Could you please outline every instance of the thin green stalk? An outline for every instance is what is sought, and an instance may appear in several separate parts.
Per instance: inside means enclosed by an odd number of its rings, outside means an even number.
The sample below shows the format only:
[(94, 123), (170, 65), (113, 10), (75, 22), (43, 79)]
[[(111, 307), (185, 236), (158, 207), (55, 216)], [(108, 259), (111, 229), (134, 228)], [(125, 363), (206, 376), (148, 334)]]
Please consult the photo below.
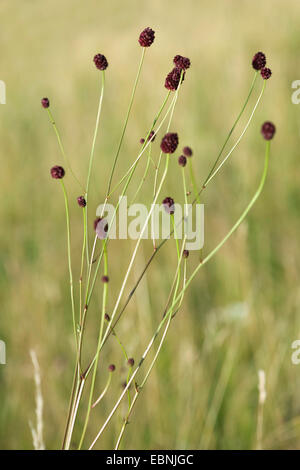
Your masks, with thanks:
[(192, 162), (192, 159), (190, 158), (188, 158), (188, 165), (189, 167), (190, 177), (193, 188), (194, 193), (197, 200), (197, 203), (200, 204), (200, 201), (199, 192), (197, 188), (196, 180), (194, 174)]
[[(208, 180), (216, 167), (226, 145), (235, 128), (239, 121), (246, 107), (251, 96), (252, 92), (254, 88), (255, 82), (258, 76), (258, 72), (256, 71), (255, 71), (251, 86), (247, 97), (243, 106), (234, 123), (228, 134), (222, 147), (216, 159), (215, 163), (214, 163), (210, 172), (207, 178), (207, 180)], [(206, 181), (205, 180), (204, 185), (206, 185)]]
[[(84, 425), (79, 445), (79, 449), (81, 449), (89, 420), (91, 410), (96, 377), (97, 373), (98, 361), (99, 363), (100, 350), (99, 346), (101, 343), (103, 332), (105, 316), (106, 308), (107, 293), (108, 289), (108, 283), (105, 282), (103, 286), (102, 306), (102, 310), (98, 338), (98, 344), (97, 351), (95, 359), (91, 385), (89, 397), (88, 408)], [(105, 240), (103, 241), (104, 249), (104, 275), (107, 276), (108, 274), (108, 261)], [(85, 373), (85, 378), (87, 375)]]
[(113, 177), (117, 162), (120, 152), (123, 141), (127, 126), (134, 99), (136, 91), (137, 86), (139, 79), (142, 67), (144, 60), (146, 48), (142, 48), (142, 54), (139, 65), (136, 77), (133, 88), (129, 105), (126, 115), (119, 143), (116, 154), (114, 160), (111, 172), (107, 189), (107, 195), (109, 195)]
[(69, 169), (72, 176), (82, 189), (84, 189), (84, 187), (76, 176), (72, 169), (68, 158), (64, 149), (60, 135), (51, 111), (50, 108), (47, 108), (49, 119), (52, 125), (55, 132), (60, 149), (63, 157), (68, 168)]
[(101, 76), (101, 88), (98, 106), (96, 121), (91, 150), (89, 161), (88, 171), (87, 178), (85, 193), (86, 206), (85, 211), (86, 225), (85, 223), (86, 231), (86, 250), (87, 264), (89, 261), (89, 254), (88, 231), (88, 194), (91, 174), (94, 157), (95, 147), (97, 137), (98, 133), (101, 113), (105, 86), (105, 72), (103, 69)]
[(73, 323), (74, 335), (76, 346), (77, 348), (77, 334), (76, 330), (75, 311), (74, 297), (73, 286), (73, 276), (72, 272), (71, 251), (71, 241), (70, 224), (69, 211), (68, 200), (66, 191), (63, 179), (60, 179), (61, 185), (63, 190), (65, 205), (66, 216), (67, 232), (67, 242), (68, 264), (69, 271), (70, 287), (70, 291), (72, 311), (72, 319)]
[(95, 408), (99, 403), (105, 395), (109, 387), (111, 382), (112, 373), (113, 372), (109, 371), (108, 379), (104, 389), (100, 395), (97, 399), (92, 406), (92, 408)]

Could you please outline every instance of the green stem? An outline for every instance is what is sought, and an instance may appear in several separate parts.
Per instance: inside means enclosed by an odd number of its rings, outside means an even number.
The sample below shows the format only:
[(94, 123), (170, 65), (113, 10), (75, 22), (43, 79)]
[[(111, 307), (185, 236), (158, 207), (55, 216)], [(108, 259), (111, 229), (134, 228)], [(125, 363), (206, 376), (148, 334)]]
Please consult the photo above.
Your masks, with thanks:
[(114, 160), (111, 172), (107, 189), (107, 195), (109, 195), (113, 177), (115, 169), (120, 152), (122, 144), (126, 130), (129, 118), (133, 103), (136, 91), (137, 86), (139, 79), (142, 67), (144, 60), (146, 48), (142, 48), (142, 54), (139, 65), (136, 77), (133, 88), (129, 105), (126, 115), (125, 120), (122, 131), (121, 136), (117, 150)]

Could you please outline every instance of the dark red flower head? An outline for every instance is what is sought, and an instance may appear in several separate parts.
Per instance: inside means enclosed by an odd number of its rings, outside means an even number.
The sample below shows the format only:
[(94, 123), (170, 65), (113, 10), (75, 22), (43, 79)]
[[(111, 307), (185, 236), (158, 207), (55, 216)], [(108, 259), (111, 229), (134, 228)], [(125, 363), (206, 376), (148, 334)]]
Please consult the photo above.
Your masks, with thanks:
[(166, 197), (163, 201), (162, 203), (166, 212), (171, 215), (174, 214), (175, 210), (174, 202), (173, 198), (169, 197)]
[[(156, 135), (155, 136), (155, 132), (156, 131), (152, 130), (149, 135), (147, 140), (150, 141), (151, 139), (152, 143), (155, 139)], [(144, 144), (145, 140), (144, 138), (141, 138), (140, 141), (141, 144)]]
[(262, 78), (266, 80), (270, 78), (272, 74), (271, 70), (268, 68), (262, 68), (260, 73), (261, 73)]
[(185, 167), (187, 162), (187, 160), (185, 156), (183, 155), (182, 155), (178, 158), (178, 162), (180, 166)]
[[(173, 91), (177, 90), (178, 86), (179, 86), (181, 74), (181, 70), (178, 68), (176, 67), (172, 69), (172, 70), (167, 76), (165, 80), (165, 88), (171, 91)], [(184, 76), (185, 74), (183, 73), (182, 79), (182, 83), (184, 80)]]
[(49, 99), (47, 97), (43, 97), (45, 98), (42, 98), (41, 103), (43, 108), (49, 108), (50, 104)]
[(108, 368), (110, 372), (114, 372), (116, 368), (114, 364), (111, 364), (111, 366), (110, 364)]
[(105, 314), (105, 320), (109, 322), (110, 321), (110, 317), (106, 312)]
[(57, 179), (62, 179), (64, 176), (65, 175), (65, 171), (63, 167), (57, 165), (53, 167), (52, 167), (50, 171), (52, 178)]
[(94, 229), (99, 239), (105, 239), (107, 235), (108, 227), (107, 220), (102, 217), (97, 217), (94, 222)]
[(261, 52), (257, 52), (254, 56), (252, 61), (252, 65), (255, 70), (260, 70), (265, 67), (266, 63), (266, 58), (265, 54)]
[(190, 157), (193, 155), (192, 149), (189, 147), (187, 146), (183, 148), (183, 152), (185, 156)]
[(154, 41), (155, 37), (155, 32), (150, 27), (146, 27), (141, 33), (139, 37), (139, 44), (143, 47), (150, 47)]
[(133, 358), (129, 358), (127, 362), (127, 364), (131, 367), (135, 366), (134, 365), (134, 359)]
[(275, 125), (271, 122), (267, 121), (262, 125), (261, 132), (265, 140), (270, 140), (273, 138), (276, 131), (276, 129)]
[(108, 64), (107, 60), (105, 56), (101, 54), (96, 54), (93, 60), (97, 69), (101, 70), (105, 70), (108, 66)]
[(177, 148), (179, 140), (178, 138), (178, 134), (176, 133), (172, 133), (168, 132), (163, 138), (160, 146), (162, 151), (167, 154), (171, 154), (175, 152)]
[(189, 250), (184, 250), (183, 253), (183, 258), (188, 258), (189, 254)]
[(189, 68), (191, 64), (189, 58), (181, 56), (182, 55), (176, 55), (173, 60), (174, 63), (177, 68), (185, 70)]
[(104, 283), (108, 283), (109, 281), (109, 277), (107, 275), (103, 275), (105, 276), (102, 276), (101, 281)]
[(77, 196), (77, 201), (79, 206), (81, 207), (85, 207), (86, 205), (86, 201), (84, 197), (83, 196), (79, 196), (78, 198)]

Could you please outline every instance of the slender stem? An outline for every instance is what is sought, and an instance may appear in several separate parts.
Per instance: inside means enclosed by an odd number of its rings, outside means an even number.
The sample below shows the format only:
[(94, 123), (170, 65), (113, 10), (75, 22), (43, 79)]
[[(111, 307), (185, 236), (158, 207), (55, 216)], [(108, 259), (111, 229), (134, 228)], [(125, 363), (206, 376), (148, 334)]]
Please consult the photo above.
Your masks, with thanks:
[(136, 91), (137, 86), (139, 79), (142, 67), (144, 60), (146, 48), (142, 48), (142, 54), (139, 65), (136, 77), (133, 88), (129, 105), (126, 115), (119, 143), (116, 154), (114, 160), (111, 172), (107, 189), (107, 196), (110, 192), (110, 190), (114, 173), (119, 155), (126, 130), (129, 118), (133, 103)]
[(210, 172), (204, 184), (205, 186), (207, 183), (207, 181), (210, 177), (216, 167), (219, 160), (227, 143), (229, 139), (240, 119), (247, 105), (251, 95), (254, 88), (255, 82), (258, 76), (258, 72), (256, 71), (255, 70), (253, 80), (247, 97), (242, 108), (233, 125), (229, 132), (221, 149), (217, 157), (215, 162), (212, 167)]
[[(99, 330), (97, 351), (95, 359), (92, 380), (89, 397), (88, 407), (85, 421), (79, 445), (79, 449), (81, 449), (89, 420), (90, 414), (92, 407), (92, 403), (95, 384), (100, 353), (100, 347), (103, 332), (105, 316), (106, 306), (107, 293), (108, 289), (108, 284), (106, 281), (103, 286), (102, 306), (102, 310)], [(104, 251), (104, 276), (105, 274), (107, 277), (108, 271), (107, 251), (106, 247), (105, 240), (103, 241)], [(85, 373), (85, 378), (87, 375)]]
[(69, 211), (68, 200), (66, 191), (63, 179), (60, 180), (63, 191), (65, 204), (66, 217), (67, 231), (67, 242), (68, 264), (69, 271), (70, 287), (70, 291), (72, 311), (72, 319), (73, 323), (74, 335), (76, 345), (77, 347), (77, 334), (76, 330), (75, 311), (74, 297), (73, 286), (73, 276), (72, 272), (71, 251), (71, 241), (70, 224)]
[(86, 222), (85, 220), (86, 240), (86, 248), (87, 264), (89, 260), (89, 255), (88, 232), (88, 194), (91, 174), (94, 157), (95, 147), (97, 137), (98, 133), (101, 113), (105, 86), (105, 72), (103, 69), (101, 76), (101, 88), (98, 106), (96, 121), (91, 150), (89, 161), (89, 164), (87, 178), (85, 193), (86, 206), (85, 211), (85, 216)]
[(112, 373), (110, 370), (107, 382), (104, 389), (100, 395), (97, 399), (92, 406), (92, 408), (95, 408), (99, 403), (105, 395), (109, 387), (111, 380)]
[(190, 173), (190, 177), (192, 184), (195, 196), (197, 200), (197, 203), (200, 204), (200, 198), (198, 192), (196, 181), (194, 174), (192, 162), (192, 160), (190, 157), (188, 163)]
[(52, 125), (56, 135), (57, 139), (62, 155), (69, 170), (75, 180), (79, 185), (83, 190), (84, 188), (84, 187), (76, 176), (72, 169), (68, 158), (64, 149), (60, 135), (51, 111), (50, 108), (47, 108), (49, 119)]

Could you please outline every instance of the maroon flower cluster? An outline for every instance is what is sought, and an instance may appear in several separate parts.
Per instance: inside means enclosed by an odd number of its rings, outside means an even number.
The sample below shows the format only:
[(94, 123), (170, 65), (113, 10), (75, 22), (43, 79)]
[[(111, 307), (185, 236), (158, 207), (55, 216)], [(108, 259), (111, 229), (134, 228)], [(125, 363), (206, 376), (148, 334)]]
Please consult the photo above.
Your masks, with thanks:
[[(176, 67), (172, 69), (172, 70), (167, 76), (165, 80), (165, 88), (171, 91), (176, 91), (179, 85), (181, 76), (181, 69), (180, 69)], [(185, 73), (183, 73), (182, 78), (182, 82), (184, 81)]]
[(149, 27), (147, 27), (140, 33), (139, 40), (138, 40), (140, 45), (143, 47), (150, 47), (154, 41), (155, 37), (155, 31), (153, 30)]
[(262, 125), (261, 132), (265, 140), (270, 140), (273, 138), (276, 131), (276, 129), (275, 125), (271, 122), (267, 121)]
[(108, 283), (109, 281), (109, 277), (107, 275), (103, 275), (105, 276), (102, 276), (101, 281), (104, 283)]
[(83, 196), (79, 196), (78, 198), (77, 196), (77, 201), (79, 206), (83, 208), (84, 207), (86, 206), (86, 201), (84, 197)]
[(190, 67), (191, 63), (189, 58), (181, 56), (182, 55), (176, 55), (173, 60), (174, 63), (176, 67), (183, 70), (187, 70)]
[(110, 364), (108, 368), (110, 372), (114, 372), (116, 368), (114, 364), (111, 364), (111, 366)]
[(191, 64), (189, 59), (180, 55), (176, 55), (173, 60), (175, 66), (167, 76), (165, 80), (165, 86), (168, 90), (173, 91), (177, 90), (178, 87), (180, 82), (181, 75), (182, 73), (182, 82), (184, 81), (185, 75), (185, 71), (189, 68)]
[(188, 258), (189, 256), (189, 251), (188, 250), (184, 250), (183, 253), (183, 258)]
[(99, 239), (105, 239), (107, 235), (108, 227), (107, 220), (102, 217), (97, 217), (94, 222), (94, 229)]
[[(150, 141), (151, 139), (152, 143), (155, 139), (156, 135), (155, 136), (155, 132), (156, 131), (152, 130), (149, 135), (147, 140)], [(141, 138), (140, 141), (141, 144), (144, 144), (145, 140), (144, 138)]]
[(186, 156), (182, 155), (178, 158), (178, 164), (183, 167), (185, 167), (187, 162)]
[(100, 54), (96, 54), (94, 57), (93, 61), (94, 61), (96, 68), (103, 71), (104, 70), (108, 67), (108, 63), (106, 58), (104, 55)]
[(257, 52), (254, 56), (252, 61), (252, 65), (255, 70), (260, 70), (265, 67), (266, 63), (266, 58), (265, 54), (261, 52)]
[(57, 165), (53, 167), (52, 167), (50, 171), (52, 178), (57, 179), (62, 179), (65, 175), (65, 171), (63, 167)]
[(42, 98), (41, 103), (43, 108), (49, 108), (50, 104), (49, 99), (47, 97), (43, 97), (45, 98)]
[(265, 80), (269, 79), (271, 77), (272, 73), (270, 69), (268, 68), (262, 68), (260, 73), (261, 73), (262, 78)]
[(171, 154), (175, 152), (177, 148), (179, 140), (178, 138), (178, 134), (169, 132), (170, 133), (165, 134), (165, 135), (162, 140), (160, 146), (162, 151), (167, 154)]
[(193, 154), (192, 149), (189, 147), (187, 146), (183, 148), (183, 154), (188, 157), (191, 157)]
[(173, 198), (169, 197), (166, 197), (163, 201), (162, 203), (166, 212), (171, 215), (174, 214), (175, 210), (174, 203), (175, 205)]

